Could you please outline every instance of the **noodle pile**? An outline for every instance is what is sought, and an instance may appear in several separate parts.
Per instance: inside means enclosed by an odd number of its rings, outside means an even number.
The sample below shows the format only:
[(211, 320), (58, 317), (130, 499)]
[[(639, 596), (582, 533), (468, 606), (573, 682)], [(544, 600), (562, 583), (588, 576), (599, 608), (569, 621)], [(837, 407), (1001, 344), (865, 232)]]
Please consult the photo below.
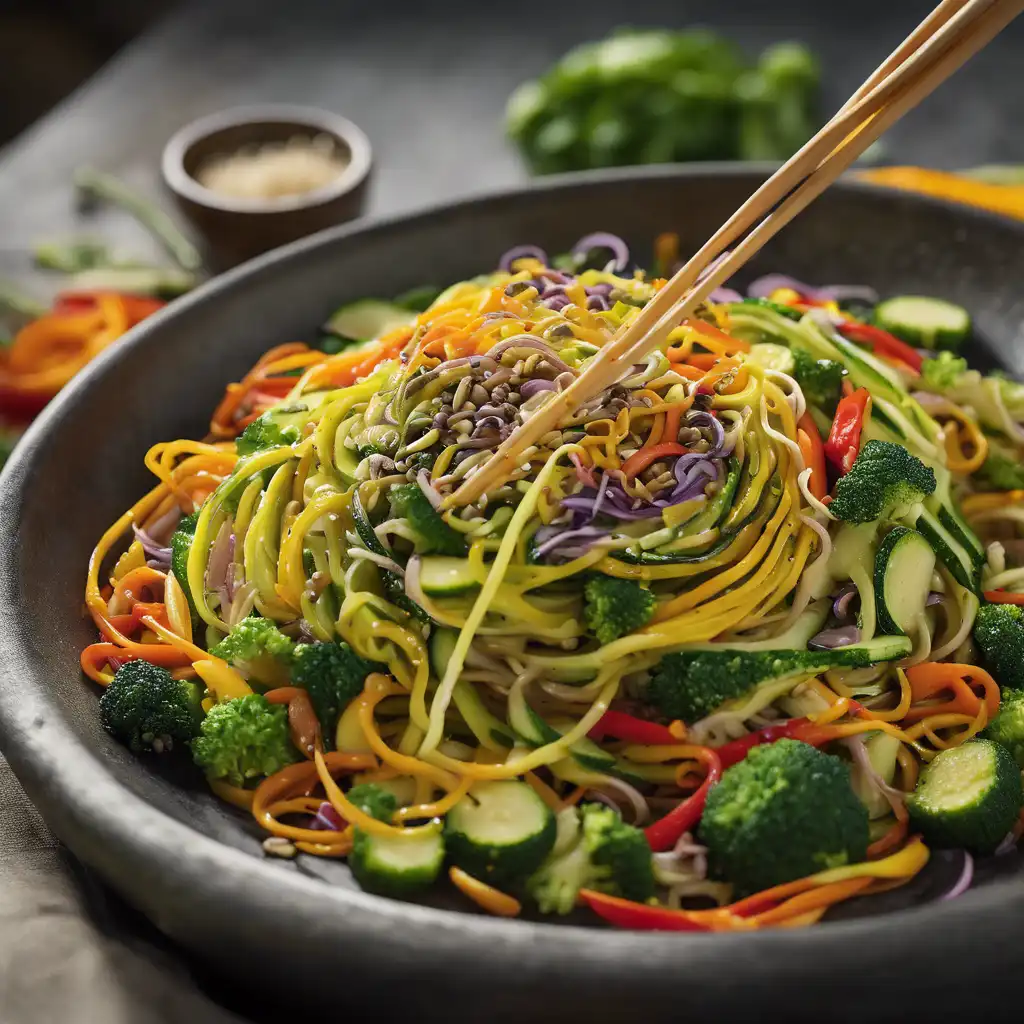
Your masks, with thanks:
[[(381, 837), (428, 830), (482, 780), (525, 779), (556, 812), (585, 798), (608, 803), (637, 826), (649, 826), (714, 784), (723, 750), (765, 728), (804, 719), (846, 757), (860, 781), (882, 798), (866, 863), (813, 876), (753, 903), (693, 912), (693, 927), (717, 929), (815, 922), (833, 902), (913, 878), (928, 852), (909, 831), (904, 796), (936, 753), (976, 736), (999, 709), (999, 686), (979, 665), (969, 637), (979, 598), (938, 562), (928, 606), (909, 630), (912, 652), (900, 660), (788, 679), (783, 687), (762, 687), (685, 724), (660, 718), (644, 699), (653, 673), (666, 654), (702, 649), (759, 650), (800, 634), (819, 649), (866, 641), (883, 632), (868, 614), (863, 576), (838, 573), (822, 443), (830, 421), (809, 404), (794, 376), (755, 354), (767, 344), (837, 352), (837, 300), (779, 286), (762, 305), (723, 291), (645, 360), (528, 450), (512, 476), (473, 504), (449, 508), (445, 500), (512, 432), (580, 374), (588, 361), (665, 284), (615, 258), (597, 269), (558, 270), (537, 250), (510, 253), (502, 270), (450, 287), (409, 324), (333, 356), (294, 343), (269, 352), (242, 382), (230, 385), (203, 443), (181, 440), (154, 445), (145, 461), (160, 483), (108, 529), (92, 557), (85, 600), (102, 637), (81, 656), (84, 671), (103, 686), (126, 661), (142, 658), (206, 685), (205, 708), (266, 688), (208, 651), (251, 613), (265, 617), (302, 642), (342, 641), (377, 666), (324, 745), (251, 788), (211, 780), (217, 794), (250, 810), (262, 828), (311, 855), (346, 856), (356, 827)], [(1017, 559), (1024, 492), (982, 493), (971, 480), (988, 448), (973, 411), (934, 396), (911, 397), (914, 370), (878, 348), (862, 356), (906, 396), (900, 405), (874, 392), (860, 442), (900, 434), (908, 450), (933, 467), (987, 547), (986, 590), (1024, 591), (1024, 558)], [(729, 903), (729, 887), (708, 876), (704, 849), (695, 839), (696, 818), (653, 858), (663, 906), (674, 909), (697, 900)], [(600, 635), (587, 611), (587, 584), (597, 576), (638, 583), (651, 599), (648, 621), (622, 636)], [(393, 822), (379, 821), (348, 800), (342, 779), (401, 782), (401, 809)], [(168, 540), (181, 516), (199, 512), (183, 582), (170, 571)], [(497, 913), (515, 913), (517, 901), (461, 871), (452, 878), (474, 900)], [(283, 429), (284, 442), (239, 455), (233, 439), (262, 416)], [(865, 739), (892, 736), (899, 770), (891, 783), (880, 779), (866, 758)], [(529, 742), (510, 723), (519, 712), (546, 722), (542, 741)], [(269, 691), (294, 711), (295, 687)], [(573, 755), (597, 744), (608, 762)], [(194, 621), (181, 583), (196, 602)]]

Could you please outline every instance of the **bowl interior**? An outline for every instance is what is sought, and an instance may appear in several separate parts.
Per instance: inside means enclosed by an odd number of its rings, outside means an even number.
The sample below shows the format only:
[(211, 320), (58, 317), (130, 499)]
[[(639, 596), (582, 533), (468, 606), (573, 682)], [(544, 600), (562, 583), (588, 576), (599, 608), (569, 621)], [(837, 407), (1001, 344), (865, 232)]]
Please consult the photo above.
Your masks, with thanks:
[[(693, 251), (755, 187), (763, 175), (735, 168), (604, 175), (468, 204), (366, 229), (334, 231), (252, 262), (181, 301), (106, 353), (45, 413), (5, 472), (0, 495), (0, 739), (25, 786), (66, 842), (173, 935), (241, 969), (243, 956), (272, 957), (281, 947), (248, 923), (257, 918), (293, 938), (312, 1002), (331, 991), (310, 965), (331, 966), (332, 956), (307, 938), (355, 941), (351, 929), (365, 929), (351, 964), (365, 966), (368, 986), (381, 970), (372, 959), (397, 941), (393, 932), (374, 933), (372, 921), (396, 921), (422, 969), (450, 979), (472, 959), (481, 977), (467, 984), (466, 998), (501, 966), (495, 950), (475, 949), (467, 917), (415, 911), (357, 893), (344, 863), (301, 857), (295, 862), (263, 863), (259, 832), (249, 818), (213, 798), (187, 762), (135, 758), (103, 732), (97, 716), (97, 688), (81, 677), (80, 649), (96, 637), (82, 610), (83, 580), (90, 553), (100, 533), (153, 484), (142, 465), (147, 448), (161, 440), (201, 436), (226, 383), (240, 376), (271, 344), (315, 337), (317, 327), (339, 304), (365, 295), (390, 296), (420, 284), (444, 285), (494, 266), (503, 250), (525, 241), (563, 252), (580, 236), (601, 228), (624, 236), (643, 262), (657, 233), (677, 231), (683, 254)], [(935, 294), (965, 305), (975, 316), (981, 360), (1024, 373), (1021, 227), (958, 208), (856, 185), (834, 188), (762, 252), (745, 276), (777, 269), (815, 283), (864, 283), (884, 293)], [(678, 966), (681, 936), (633, 937), (547, 925), (485, 922), (506, 955), (518, 956), (522, 973), (500, 981), (509, 1012), (531, 1005), (516, 989), (524, 980), (560, 985), (601, 963), (652, 1006), (661, 968), (671, 964), (676, 985), (698, 968)], [(806, 948), (843, 949), (845, 924), (826, 924), (812, 934), (760, 937), (749, 992), (787, 968), (776, 957)], [(979, 875), (1000, 890), (997, 898), (971, 893), (957, 906), (1019, 905), (1024, 898), (1015, 855), (982, 867)], [(942, 890), (957, 866), (941, 856), (919, 884), (843, 912), (901, 909)], [(924, 956), (940, 907), (887, 918), (889, 931), (903, 943), (912, 933)], [(695, 1003), (727, 1008), (736, 997), (727, 974), (705, 965), (693, 988)], [(203, 154), (242, 142), (244, 131), (228, 128)], [(231, 866), (232, 882), (206, 874), (209, 857)], [(629, 965), (615, 959), (628, 942), (637, 954)], [(311, 875), (330, 883), (318, 890), (304, 884)], [(881, 948), (856, 954), (867, 960), (885, 955)], [(600, 1004), (596, 995), (565, 1007)], [(211, 838), (238, 853), (210, 848)], [(495, 998), (480, 989), (481, 1007)]]
[[(163, 173), (169, 187), (183, 200), (198, 207), (229, 214), (282, 215), (323, 206), (359, 187), (365, 180), (370, 168), (370, 145), (362, 131), (350, 121), (330, 112), (297, 107), (271, 105), (230, 110), (202, 118), (184, 127), (168, 141), (163, 157)], [(211, 161), (264, 146), (285, 145), (295, 138), (325, 140), (331, 154), (340, 161), (341, 167), (336, 177), (316, 189), (264, 199), (222, 194), (203, 185), (198, 176)]]
[[(352, 148), (345, 136), (322, 127), (289, 120), (256, 120), (228, 125), (197, 138), (184, 152), (182, 162), (184, 171), (203, 188), (198, 176), (211, 161), (243, 151), (265, 146), (284, 145), (295, 139), (310, 140), (318, 137), (329, 141), (329, 153), (348, 166), (353, 158)], [(218, 194), (207, 189), (213, 197)]]

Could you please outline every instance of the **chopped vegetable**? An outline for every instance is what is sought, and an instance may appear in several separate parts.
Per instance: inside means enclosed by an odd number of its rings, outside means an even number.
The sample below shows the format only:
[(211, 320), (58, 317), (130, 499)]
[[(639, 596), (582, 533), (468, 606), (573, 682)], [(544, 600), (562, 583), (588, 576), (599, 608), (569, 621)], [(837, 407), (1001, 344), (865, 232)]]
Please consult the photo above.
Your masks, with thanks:
[(389, 493), (392, 511), (395, 516), (406, 518), (418, 537), (417, 551), (422, 554), (436, 554), (457, 557), (466, 556), (466, 545), (461, 535), (446, 523), (417, 484), (406, 484), (393, 487)]
[(983, 604), (977, 614), (973, 633), (974, 639), (981, 651), (984, 663), (995, 677), (1000, 686), (1024, 690), (1024, 607), (1016, 604)]
[(527, 889), (542, 912), (568, 914), (574, 907), (581, 889), (589, 889), (636, 900), (646, 900), (654, 894), (654, 880), (650, 848), (641, 831), (625, 823), (613, 809), (599, 804), (587, 803), (578, 807), (566, 807), (558, 815), (558, 837), (550, 856), (528, 880)]
[(824, 444), (824, 451), (828, 460), (844, 474), (849, 473), (859, 453), (861, 436), (870, 400), (870, 392), (865, 388), (859, 388), (851, 394), (841, 399), (837, 406), (828, 438)]
[[(369, 891), (398, 898), (407, 897), (431, 885), (438, 877), (445, 858), (445, 845), (439, 827), (420, 830), (410, 835), (380, 835), (367, 832), (357, 827), (354, 831), (352, 851), (348, 863), (359, 884)], [(373, 817), (389, 823), (398, 807), (398, 802), (393, 793), (373, 783), (354, 786), (347, 794), (349, 801)]]
[(940, 847), (965, 848), (978, 853), (991, 853), (999, 846), (1019, 817), (1024, 802), (1020, 766), (1003, 746), (990, 740), (980, 739), (938, 753), (925, 769), (914, 792), (906, 800), (913, 827), (920, 830), (929, 844)]
[(179, 521), (170, 541), (171, 553), (171, 570), (187, 599), (193, 618), (197, 615), (194, 599), (188, 582), (187, 569), (188, 558), (194, 538), (199, 516), (197, 511), (188, 516), (183, 516)]
[(357, 655), (347, 643), (333, 642), (295, 645), (291, 662), (291, 683), (307, 691), (320, 722), (326, 748), (331, 749), (336, 727), (341, 714), (352, 700), (362, 692), (366, 675), (382, 667)]
[(830, 416), (834, 416), (836, 407), (840, 400), (845, 370), (841, 363), (830, 359), (817, 359), (801, 348), (794, 348), (792, 352), (794, 361), (793, 375), (799, 384), (807, 401)]
[(202, 716), (200, 701), (202, 690), (194, 682), (174, 679), (166, 669), (142, 660), (134, 660), (121, 666), (104, 692), (100, 702), (101, 721), (106, 729), (137, 753), (145, 751), (165, 752), (171, 750), (173, 745), (189, 743), (197, 734)]
[(836, 484), (834, 500), (828, 508), (836, 518), (852, 523), (864, 523), (886, 518), (900, 518), (936, 490), (935, 472), (901, 445), (887, 441), (871, 440), (866, 442), (860, 454)]
[(211, 649), (210, 653), (229, 662), (244, 672), (269, 685), (287, 685), (289, 676), (296, 644), (281, 632), (272, 620), (256, 616), (249, 616), (236, 625), (227, 636)]
[(918, 296), (898, 296), (880, 303), (875, 310), (875, 320), (879, 326), (904, 341), (918, 348), (956, 350), (969, 336), (971, 329), (971, 318), (966, 309), (945, 300)]
[(497, 885), (507, 881), (526, 878), (538, 867), (553, 847), (555, 840), (555, 820), (553, 814), (531, 787), (517, 780), (480, 781), (451, 810), (445, 819), (445, 840), (452, 861), (473, 876)]
[(700, 826), (700, 839), (708, 847), (709, 869), (715, 877), (729, 880), (742, 895), (864, 859), (868, 843), (868, 813), (851, 788), (849, 769), (838, 759), (796, 740), (782, 739), (770, 745), (756, 747), (739, 763), (725, 771), (719, 784), (710, 792)]
[(641, 628), (649, 622), (654, 610), (656, 602), (653, 594), (636, 582), (604, 576), (595, 576), (586, 583), (584, 590), (584, 616), (586, 623), (602, 643), (608, 643)]
[(861, 667), (902, 657), (910, 652), (911, 646), (907, 638), (882, 636), (861, 644), (833, 650), (774, 650), (754, 651), (724, 649), (685, 651), (666, 655), (655, 669), (647, 690), (647, 700), (666, 717), (693, 722), (716, 710), (727, 702), (748, 696), (760, 687), (778, 688), (781, 683), (791, 679), (793, 684), (832, 668)]
[(1008, 750), (1023, 770), (1024, 768), (1024, 690), (1002, 688), (999, 710), (996, 716), (988, 725), (983, 733), (984, 737), (997, 743)]
[(301, 438), (298, 429), (291, 425), (281, 428), (266, 412), (248, 425), (236, 440), (236, 448), (239, 456), (245, 457), (264, 450), (296, 443)]
[(270, 704), (263, 695), (249, 694), (212, 707), (203, 720), (199, 735), (192, 742), (193, 759), (213, 779), (222, 778), (233, 785), (242, 786), (246, 781), (271, 775), (299, 759), (299, 753), (290, 740), (287, 708), (279, 704)]

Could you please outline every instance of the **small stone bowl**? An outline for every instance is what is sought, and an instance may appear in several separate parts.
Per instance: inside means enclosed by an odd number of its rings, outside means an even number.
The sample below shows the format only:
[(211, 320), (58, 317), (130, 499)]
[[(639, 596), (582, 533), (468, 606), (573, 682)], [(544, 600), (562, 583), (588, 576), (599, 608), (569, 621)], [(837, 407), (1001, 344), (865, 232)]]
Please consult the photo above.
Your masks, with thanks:
[[(363, 211), (372, 162), (370, 143), (362, 130), (345, 118), (324, 110), (288, 105), (263, 105), (231, 109), (195, 120), (178, 131), (168, 142), (162, 156), (162, 176), (181, 211), (203, 237), (210, 265), (221, 271), (259, 254), (315, 232), (358, 217)], [(214, 157), (231, 154), (250, 146), (285, 142), (296, 136), (327, 137), (347, 163), (338, 177), (321, 187), (304, 193), (261, 199), (224, 195), (202, 185), (195, 175)]]

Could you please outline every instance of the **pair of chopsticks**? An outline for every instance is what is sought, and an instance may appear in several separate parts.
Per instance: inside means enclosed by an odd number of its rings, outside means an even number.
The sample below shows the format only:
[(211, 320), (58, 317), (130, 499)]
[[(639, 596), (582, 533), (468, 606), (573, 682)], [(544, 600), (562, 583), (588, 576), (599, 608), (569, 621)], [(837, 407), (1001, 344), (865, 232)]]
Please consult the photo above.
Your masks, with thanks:
[(664, 341), (668, 333), (708, 298), (712, 291), (734, 275), (760, 248), (839, 177), (875, 140), (991, 40), (1024, 9), (1024, 0), (943, 0), (860, 87), (830, 121), (813, 138), (762, 185), (646, 305), (639, 316), (599, 351), (583, 373), (510, 435), (482, 467), (470, 475), (446, 501), (446, 506), (465, 505), (508, 477), (522, 461), (523, 453), (585, 403), (608, 388)]

